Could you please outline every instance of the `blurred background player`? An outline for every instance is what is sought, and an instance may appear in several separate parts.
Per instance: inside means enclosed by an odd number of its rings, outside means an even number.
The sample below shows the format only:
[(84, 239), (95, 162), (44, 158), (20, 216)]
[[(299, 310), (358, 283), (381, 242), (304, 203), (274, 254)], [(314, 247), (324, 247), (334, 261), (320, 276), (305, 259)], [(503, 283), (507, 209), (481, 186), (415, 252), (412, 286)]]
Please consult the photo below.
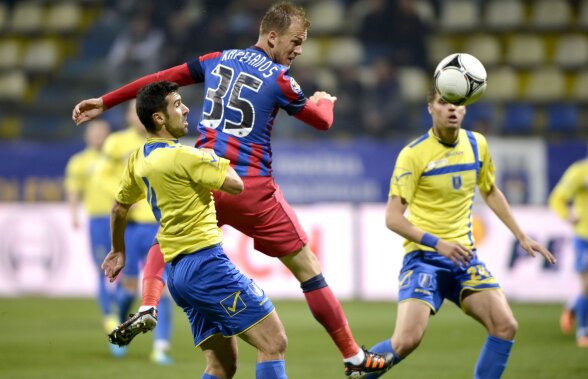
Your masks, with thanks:
[[(148, 203), (144, 200), (134, 205), (130, 210), (128, 217), (128, 223), (125, 235), (127, 251), (127, 263), (120, 277), (120, 285), (118, 291), (118, 298), (120, 322), (127, 318), (138, 293), (138, 280), (141, 267), (157, 233), (159, 227)], [(124, 168), (131, 153), (144, 144), (146, 133), (135, 111), (135, 100), (129, 103), (126, 114), (127, 128), (111, 133), (104, 143), (102, 150), (103, 157), (97, 169), (98, 173), (101, 177), (101, 182), (96, 186), (101, 186), (106, 192), (111, 194), (111, 205), (117, 191)], [(170, 299), (168, 295), (162, 297), (158, 316), (159, 322), (154, 332), (154, 344), (150, 359), (159, 364), (171, 364), (173, 360), (169, 356), (172, 316)]]
[[(406, 253), (399, 277), (399, 303), (395, 329), (392, 337), (377, 344), (371, 350), (384, 353), (388, 352), (394, 354), (394, 364), (398, 363), (418, 347), (427, 328), (430, 316), (438, 312), (444, 300), (450, 300), (462, 308), (465, 313), (482, 324), (489, 333), (477, 362), (474, 374), (474, 379), (499, 379), (506, 367), (518, 326), (505, 296), (496, 280), (477, 255), (473, 237), (472, 209), (476, 185), (486, 203), (516, 238), (522, 248), (532, 256), (542, 254), (549, 263), (556, 263), (551, 253), (523, 232), (514, 218), (507, 200), (495, 183), (495, 169), (485, 137), (478, 133), (462, 130), (461, 126), (467, 107), (453, 105), (442, 99), (432, 88), (428, 96), (428, 111), (432, 118), (432, 128), (424, 135), (407, 145), (399, 154), (392, 177), (386, 213), (386, 226), (406, 239), (404, 244)], [(378, 374), (369, 374), (365, 378), (378, 378)]]
[(132, 154), (126, 167), (112, 212), (112, 250), (105, 259), (103, 267), (107, 276), (113, 281), (125, 264), (125, 242), (123, 238), (127, 215), (132, 204), (141, 199), (147, 198), (161, 226), (158, 236), (165, 259), (169, 264), (169, 288), (177, 304), (183, 308), (191, 324), (195, 345), (201, 347), (208, 363), (202, 378), (209, 379), (232, 378), (237, 366), (236, 334), (258, 349), (255, 378), (260, 379), (286, 379), (284, 356), (287, 344), (285, 331), (272, 303), (258, 286), (235, 268), (224, 253), (222, 246), (222, 232), (217, 225), (211, 188), (235, 195), (243, 190), (243, 182), (226, 159), (220, 158), (208, 149), (199, 149), (181, 145), (177, 140), (187, 133), (187, 115), (189, 110), (183, 103), (176, 83), (158, 82), (145, 86), (138, 94), (137, 111), (148, 132), (147, 143)]
[[(237, 196), (229, 196), (217, 191), (214, 196), (219, 226), (227, 224), (253, 238), (255, 249), (267, 255), (279, 258), (297, 278), (313, 315), (325, 328), (343, 356), (346, 376), (359, 376), (366, 372), (381, 371), (391, 363), (391, 356), (375, 354), (360, 348), (353, 337), (343, 310), (322, 274), (319, 261), (308, 245), (308, 238), (291, 206), (287, 203), (272, 176), (270, 140), (275, 119), (280, 108), (289, 114), (319, 130), (327, 130), (332, 126), (335, 97), (325, 92), (317, 91), (307, 99), (298, 84), (289, 74), (290, 65), (301, 54), (310, 23), (303, 8), (286, 2), (275, 4), (267, 11), (262, 19), (256, 44), (244, 50), (236, 49), (206, 54), (188, 62), (154, 74), (148, 75), (98, 98), (84, 100), (75, 107), (72, 116), (77, 124), (90, 120), (109, 108), (135, 97), (138, 90), (146, 84), (160, 80), (170, 80), (182, 86), (203, 82), (206, 96), (202, 115), (198, 127), (197, 147), (211, 148), (220, 156), (227, 158), (245, 183), (245, 191)], [(145, 270), (157, 285), (162, 285), (152, 274), (163, 268), (164, 262), (156, 246), (148, 256)], [(143, 301), (143, 306), (156, 306), (158, 296), (145, 291), (143, 295), (151, 297), (151, 302)]]
[[(101, 157), (101, 151), (103, 144), (110, 132), (110, 124), (104, 120), (95, 120), (88, 124), (84, 134), (84, 139), (86, 146), (84, 150), (72, 156), (67, 163), (65, 175), (65, 189), (70, 211), (72, 226), (77, 230), (82, 225), (79, 210), (81, 203), (88, 219), (89, 235), (93, 259), (97, 269), (98, 279), (98, 286), (97, 298), (103, 320), (103, 326), (106, 334), (119, 324), (119, 317), (114, 313), (118, 311), (114, 306), (116, 302), (116, 284), (110, 286), (100, 271), (100, 266), (110, 248), (110, 210), (112, 206), (113, 199), (111, 194), (100, 190), (95, 184), (99, 180), (96, 176), (96, 166)], [(116, 355), (119, 349), (115, 346), (111, 346), (112, 352)]]
[(566, 334), (572, 333), (575, 318), (577, 346), (582, 347), (588, 347), (588, 159), (584, 159), (571, 165), (564, 173), (552, 192), (548, 201), (550, 208), (562, 218), (570, 223), (574, 230), (575, 268), (579, 275), (581, 283), (581, 294), (573, 301), (564, 308), (560, 321), (561, 330)]

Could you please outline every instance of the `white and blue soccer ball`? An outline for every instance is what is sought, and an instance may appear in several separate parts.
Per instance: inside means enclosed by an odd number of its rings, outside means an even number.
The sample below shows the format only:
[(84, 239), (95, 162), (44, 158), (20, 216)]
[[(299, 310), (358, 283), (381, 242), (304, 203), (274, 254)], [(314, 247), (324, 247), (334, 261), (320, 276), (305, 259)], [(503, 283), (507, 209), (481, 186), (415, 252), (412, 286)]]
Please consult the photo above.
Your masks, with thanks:
[(487, 85), (487, 73), (482, 63), (475, 57), (466, 53), (454, 53), (442, 59), (435, 69), (434, 76), (434, 85), (436, 90), (445, 101), (457, 105), (466, 105), (471, 104), (478, 100), (485, 92)]

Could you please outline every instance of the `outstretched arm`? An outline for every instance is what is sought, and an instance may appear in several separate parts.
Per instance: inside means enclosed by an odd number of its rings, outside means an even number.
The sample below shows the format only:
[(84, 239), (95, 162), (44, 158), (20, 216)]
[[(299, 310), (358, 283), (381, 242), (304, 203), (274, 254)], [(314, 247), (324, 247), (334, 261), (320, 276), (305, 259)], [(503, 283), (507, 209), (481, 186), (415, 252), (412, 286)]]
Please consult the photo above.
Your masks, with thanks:
[(526, 235), (520, 228), (513, 215), (510, 207), (503, 193), (495, 184), (487, 193), (480, 191), (486, 203), (504, 224), (513, 234), (520, 244), (520, 246), (532, 256), (535, 257), (537, 253), (541, 254), (548, 262), (552, 264), (556, 263), (556, 260), (552, 253), (537, 242)]
[(181, 86), (196, 83), (192, 77), (187, 63), (151, 74), (142, 77), (134, 81), (104, 95), (99, 98), (86, 99), (79, 103), (75, 106), (72, 115), (73, 120), (78, 126), (82, 123), (96, 118), (106, 110), (131, 99), (134, 99), (139, 89), (146, 85), (157, 81), (166, 80), (174, 82)]
[(66, 196), (70, 212), (71, 217), (71, 221), (73, 228), (78, 229), (80, 225), (79, 212), (79, 205), (81, 201), (81, 197), (78, 191), (69, 190), (66, 192)]
[(328, 130), (332, 126), (333, 120), (333, 112), (334, 104), (337, 98), (323, 91), (317, 91), (308, 99), (303, 109), (298, 112), (294, 117), (319, 130)]

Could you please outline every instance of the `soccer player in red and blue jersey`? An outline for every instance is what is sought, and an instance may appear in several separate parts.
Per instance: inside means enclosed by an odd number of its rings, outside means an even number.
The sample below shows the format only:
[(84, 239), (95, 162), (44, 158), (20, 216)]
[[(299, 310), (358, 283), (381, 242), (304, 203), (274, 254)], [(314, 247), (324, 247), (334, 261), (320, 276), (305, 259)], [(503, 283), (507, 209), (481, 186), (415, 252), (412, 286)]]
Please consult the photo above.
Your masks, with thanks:
[[(254, 248), (267, 255), (279, 258), (298, 279), (312, 314), (325, 328), (343, 356), (346, 376), (357, 377), (369, 372), (381, 372), (387, 369), (393, 360), (391, 354), (375, 354), (359, 347), (353, 337), (342, 308), (322, 274), (320, 264), (308, 245), (308, 239), (295, 214), (272, 177), (270, 140), (275, 119), (280, 109), (319, 130), (327, 130), (332, 126), (335, 97), (323, 91), (318, 91), (308, 98), (289, 74), (289, 66), (301, 52), (310, 23), (303, 8), (284, 2), (272, 6), (262, 18), (257, 44), (246, 49), (235, 49), (207, 54), (178, 66), (146, 76), (100, 97), (81, 101), (74, 109), (72, 117), (77, 124), (90, 120), (110, 108), (135, 97), (138, 90), (146, 84), (161, 80), (173, 81), (182, 86), (203, 82), (205, 99), (198, 127), (197, 147), (211, 148), (220, 156), (227, 158), (245, 183), (245, 190), (237, 196), (226, 196), (218, 191), (214, 193), (219, 226), (228, 224), (254, 239)], [(148, 257), (145, 270), (143, 306), (156, 306), (162, 284), (158, 277), (164, 264), (156, 244)]]

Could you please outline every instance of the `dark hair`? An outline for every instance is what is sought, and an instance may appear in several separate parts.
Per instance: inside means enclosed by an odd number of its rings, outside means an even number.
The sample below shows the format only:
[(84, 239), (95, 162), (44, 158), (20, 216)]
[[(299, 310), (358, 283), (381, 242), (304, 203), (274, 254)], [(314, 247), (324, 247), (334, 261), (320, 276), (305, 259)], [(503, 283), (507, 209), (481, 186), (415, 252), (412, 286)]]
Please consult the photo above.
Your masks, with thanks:
[(168, 81), (159, 81), (146, 85), (139, 90), (136, 97), (136, 111), (140, 120), (145, 127), (147, 131), (154, 133), (157, 129), (152, 117), (155, 112), (163, 112), (167, 117), (167, 103), (166, 98), (170, 93), (177, 92), (179, 87), (176, 83)]
[(306, 11), (301, 7), (288, 2), (282, 2), (273, 5), (265, 14), (260, 25), (260, 34), (266, 34), (273, 30), (280, 34), (286, 31), (290, 26), (294, 18), (300, 19), (307, 30), (310, 26), (310, 22), (306, 15)]

